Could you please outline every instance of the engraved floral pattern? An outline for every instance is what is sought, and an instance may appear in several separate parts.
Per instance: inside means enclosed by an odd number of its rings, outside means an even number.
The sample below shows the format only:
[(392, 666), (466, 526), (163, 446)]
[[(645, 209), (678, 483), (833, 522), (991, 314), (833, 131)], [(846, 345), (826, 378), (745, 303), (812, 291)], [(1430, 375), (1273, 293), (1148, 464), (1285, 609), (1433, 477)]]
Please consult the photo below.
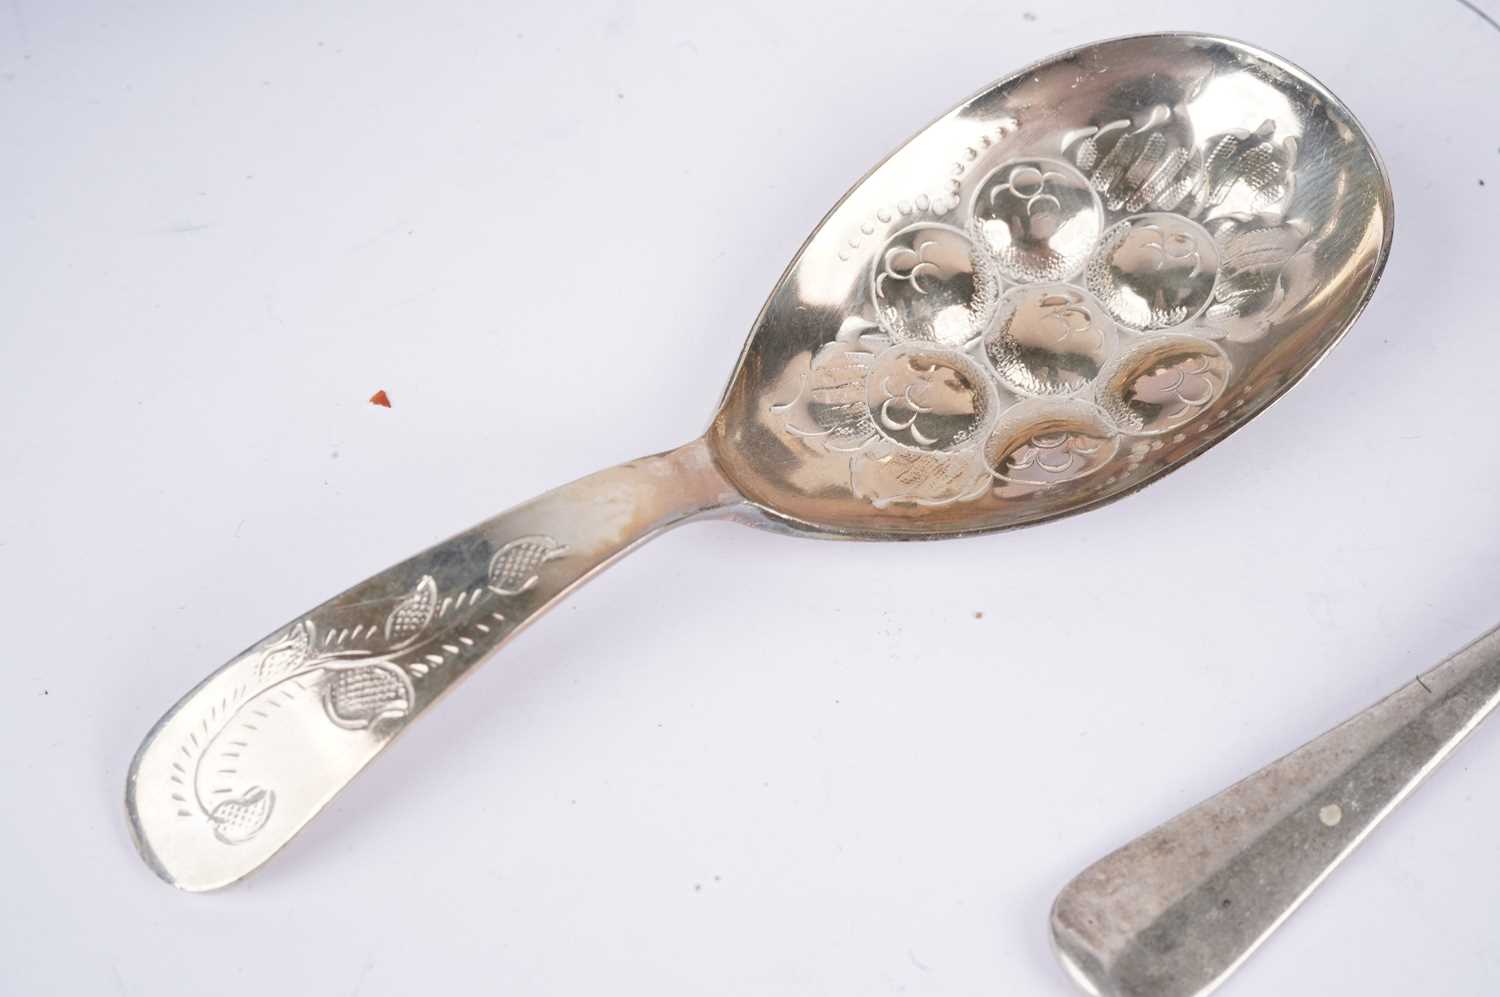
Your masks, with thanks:
[(848, 464), (848, 490), (879, 508), (1019, 497), (1039, 490), (1112, 484), (1175, 433), (1173, 443), (1223, 400), (1233, 378), (1236, 346), (1261, 339), (1307, 288), (1314, 241), (1307, 225), (1284, 214), (1292, 193), (1299, 142), (1278, 136), (1275, 122), (1196, 139), (1187, 116), (1159, 104), (1128, 117), (1086, 123), (1058, 134), (1055, 156), (1006, 156), (1005, 144), (986, 141), (970, 187), (954, 180), (953, 194), (924, 219), (903, 201), (902, 224), (871, 257), (867, 300), (852, 305), (836, 335), (812, 355), (794, 396), (770, 406), (782, 432), (798, 445)]
[(241, 758), (252, 752), (280, 711), (314, 694), (328, 723), (352, 734), (403, 721), (417, 706), (417, 688), (424, 676), (454, 660), (475, 637), (505, 623), (506, 617), (497, 607), (535, 587), (545, 564), (566, 555), (567, 548), (548, 535), (519, 536), (495, 550), (488, 563), (485, 585), (443, 594), (432, 575), (423, 575), (406, 594), (393, 600), (382, 622), (343, 627), (302, 619), (260, 650), (248, 672), (251, 679), (212, 708), (178, 748), (169, 788), (179, 817), (204, 819), (217, 841), (233, 846), (253, 839), (274, 815), (278, 798), (274, 787), (241, 783)]

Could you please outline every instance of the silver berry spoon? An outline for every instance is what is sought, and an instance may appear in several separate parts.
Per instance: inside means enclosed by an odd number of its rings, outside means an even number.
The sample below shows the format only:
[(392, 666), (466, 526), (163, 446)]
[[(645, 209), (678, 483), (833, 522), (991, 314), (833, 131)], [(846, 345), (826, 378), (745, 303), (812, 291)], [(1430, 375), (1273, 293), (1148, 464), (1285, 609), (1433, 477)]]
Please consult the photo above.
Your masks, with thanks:
[(646, 538), (691, 519), (719, 517), (815, 538), (908, 539), (968, 535), (1032, 524), (1087, 509), (1135, 490), (1227, 437), (1304, 375), (1343, 334), (1371, 295), (1390, 247), (1392, 193), (1377, 155), (1353, 116), (1318, 82), (1277, 57), (1226, 39), (1178, 34), (1117, 39), (1065, 52), (994, 84), (929, 125), (855, 186), (819, 225), (770, 294), (707, 433), (679, 449), (602, 471), (517, 507), (386, 570), (270, 632), (189, 692), (149, 733), (128, 773), (127, 811), (143, 857), (166, 880), (189, 891), (228, 885), (264, 863), (449, 686), (582, 581)]

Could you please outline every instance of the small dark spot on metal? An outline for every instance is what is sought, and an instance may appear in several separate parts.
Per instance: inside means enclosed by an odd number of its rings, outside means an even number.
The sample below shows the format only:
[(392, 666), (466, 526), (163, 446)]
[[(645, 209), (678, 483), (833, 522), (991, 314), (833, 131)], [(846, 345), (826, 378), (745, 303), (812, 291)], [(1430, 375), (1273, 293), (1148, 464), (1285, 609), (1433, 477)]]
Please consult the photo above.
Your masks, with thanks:
[(1024, 11), (1022, 15), (1023, 20), (1029, 22), (1033, 22), (1037, 21), (1037, 16), (1034, 12), (1028, 11)]
[(1232, 904), (1232, 900), (1229, 898), (1224, 898), (1221, 902), (1221, 908), (1228, 909)]
[(983, 611), (974, 611), (974, 618), (977, 620), (983, 619), (984, 615)]

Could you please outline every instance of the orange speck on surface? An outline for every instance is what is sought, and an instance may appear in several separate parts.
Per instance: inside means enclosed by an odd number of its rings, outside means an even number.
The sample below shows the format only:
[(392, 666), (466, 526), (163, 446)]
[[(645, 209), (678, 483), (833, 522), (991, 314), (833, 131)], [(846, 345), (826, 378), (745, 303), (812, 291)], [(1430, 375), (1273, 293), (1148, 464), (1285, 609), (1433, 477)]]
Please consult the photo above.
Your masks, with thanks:
[(385, 390), (380, 388), (368, 399), (371, 404), (387, 408), (391, 408), (391, 402)]

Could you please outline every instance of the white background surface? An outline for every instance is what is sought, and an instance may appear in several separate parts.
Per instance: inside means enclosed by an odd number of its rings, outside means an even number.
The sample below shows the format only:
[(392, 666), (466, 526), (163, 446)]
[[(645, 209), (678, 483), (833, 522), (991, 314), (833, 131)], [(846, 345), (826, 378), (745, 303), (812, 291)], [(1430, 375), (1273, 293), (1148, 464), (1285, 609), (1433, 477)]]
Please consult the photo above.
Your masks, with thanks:
[[(1500, 34), (1458, 3), (1070, 3), (366, 4), (312, 14), (301, 4), (78, 4), (12, 0), (0, 13), (0, 620), (5, 635), (0, 724), (0, 992), (7, 994), (1053, 995), (1070, 993), (1047, 949), (1044, 918), (1056, 889), (1098, 856), (1346, 717), (1500, 620), (1495, 226), (1500, 225)], [(1397, 244), (1380, 291), (1350, 336), (1301, 387), (1219, 448), (1133, 499), (1041, 529), (938, 545), (825, 545), (716, 524), (681, 529), (608, 572), (477, 672), (259, 875), (221, 894), (188, 897), (160, 884), (132, 852), (120, 803), (130, 753), (160, 712), (230, 654), (361, 576), (541, 490), (608, 464), (681, 443), (703, 428), (751, 319), (800, 241), (851, 181), (910, 133), (989, 80), (1064, 47), (1117, 34), (1175, 27), (1241, 36), (1309, 68), (1353, 108), (1380, 146), (1397, 187)], [(1487, 995), (1500, 980), (1500, 728), (1486, 730), (1377, 834), (1224, 991), (1224, 995)]]

